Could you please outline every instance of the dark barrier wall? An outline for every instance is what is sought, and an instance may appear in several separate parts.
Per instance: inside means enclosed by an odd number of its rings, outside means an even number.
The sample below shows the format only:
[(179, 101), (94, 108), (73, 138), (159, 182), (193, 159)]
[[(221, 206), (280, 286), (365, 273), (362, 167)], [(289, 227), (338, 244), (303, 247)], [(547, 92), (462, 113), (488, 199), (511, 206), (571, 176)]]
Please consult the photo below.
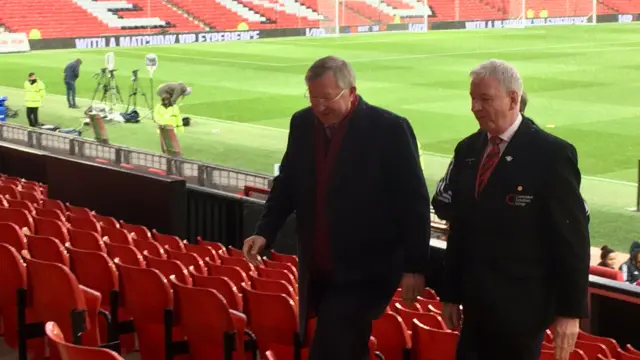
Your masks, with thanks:
[(186, 184), (184, 180), (149, 174), (134, 173), (127, 170), (53, 155), (46, 155), (46, 181), (49, 197), (75, 205), (89, 208), (103, 215), (111, 216), (132, 224), (141, 224), (162, 233), (175, 235), (184, 238), (187, 232), (186, 221)]
[(37, 150), (22, 147), (5, 143), (0, 146), (0, 172), (14, 176), (24, 178), (43, 183), (46, 183), (46, 164), (45, 160), (47, 155)]

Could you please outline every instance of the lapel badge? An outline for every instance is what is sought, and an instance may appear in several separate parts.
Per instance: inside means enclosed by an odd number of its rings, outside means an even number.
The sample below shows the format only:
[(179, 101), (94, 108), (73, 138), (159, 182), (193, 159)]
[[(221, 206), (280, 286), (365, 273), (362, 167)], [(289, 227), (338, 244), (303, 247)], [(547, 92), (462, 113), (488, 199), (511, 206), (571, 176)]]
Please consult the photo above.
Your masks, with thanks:
[(510, 162), (513, 158), (514, 157), (508, 156), (505, 157), (506, 161)]
[(523, 189), (523, 188), (520, 184), (517, 188), (517, 191), (522, 191)]

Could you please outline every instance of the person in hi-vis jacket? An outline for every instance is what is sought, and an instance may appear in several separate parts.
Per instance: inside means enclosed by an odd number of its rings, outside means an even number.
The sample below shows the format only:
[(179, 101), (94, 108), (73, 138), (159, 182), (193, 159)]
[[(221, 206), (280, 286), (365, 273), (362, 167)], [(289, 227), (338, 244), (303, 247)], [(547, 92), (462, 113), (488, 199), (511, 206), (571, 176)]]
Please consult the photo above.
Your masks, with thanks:
[(43, 82), (36, 77), (35, 73), (31, 72), (24, 84), (26, 113), (29, 126), (34, 127), (38, 126), (40, 124), (38, 118), (38, 111), (42, 104), (42, 101), (45, 96), (45, 86)]
[[(178, 105), (173, 105), (169, 96), (163, 96), (162, 99), (162, 103), (157, 105), (154, 110), (154, 120), (158, 126), (168, 126), (173, 127), (176, 136), (184, 132), (184, 128), (183, 123)], [(161, 143), (163, 152), (166, 152), (165, 144), (161, 137)], [(158, 128), (158, 134), (160, 131)]]

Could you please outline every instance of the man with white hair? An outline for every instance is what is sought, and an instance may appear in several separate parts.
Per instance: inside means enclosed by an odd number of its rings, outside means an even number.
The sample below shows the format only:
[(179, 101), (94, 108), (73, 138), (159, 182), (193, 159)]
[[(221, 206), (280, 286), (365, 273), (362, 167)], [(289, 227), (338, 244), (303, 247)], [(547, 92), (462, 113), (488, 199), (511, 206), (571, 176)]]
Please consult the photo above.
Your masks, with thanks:
[(444, 303), (443, 318), (450, 328), (462, 327), (457, 353), (457, 360), (511, 359), (538, 360), (546, 328), (553, 327), (556, 359), (567, 360), (574, 347), (578, 332), (580, 319), (588, 316), (587, 299), (590, 252), (587, 214), (579, 189), (581, 180), (576, 149), (570, 143), (544, 131), (519, 112), (523, 85), (517, 70), (503, 60), (489, 60), (471, 71), (470, 93), (473, 113), (481, 129), (463, 140), (457, 146), (446, 180), (452, 195), (448, 217), (450, 227), (445, 258), (445, 283), (439, 294)]
[(176, 105), (179, 99), (191, 94), (192, 88), (187, 86), (182, 82), (175, 82), (171, 83), (165, 83), (158, 87), (157, 94), (161, 99), (168, 96), (171, 100), (171, 105)]
[(307, 321), (317, 317), (308, 360), (364, 360), (369, 358), (368, 342), (372, 331), (372, 322), (382, 314), (399, 286), (405, 302), (412, 303), (423, 293), (428, 262), (430, 233), (429, 196), (420, 163), (417, 140), (408, 119), (367, 103), (357, 92), (354, 73), (348, 62), (333, 56), (318, 59), (309, 69), (305, 77), (309, 106), (295, 113), (291, 120), (287, 148), (254, 235), (245, 240), (243, 250), (247, 259), (254, 264), (259, 264), (257, 254), (274, 243), (278, 232), (287, 218), (294, 212), (297, 220), (299, 268), (299, 314), (301, 340), (305, 338)]

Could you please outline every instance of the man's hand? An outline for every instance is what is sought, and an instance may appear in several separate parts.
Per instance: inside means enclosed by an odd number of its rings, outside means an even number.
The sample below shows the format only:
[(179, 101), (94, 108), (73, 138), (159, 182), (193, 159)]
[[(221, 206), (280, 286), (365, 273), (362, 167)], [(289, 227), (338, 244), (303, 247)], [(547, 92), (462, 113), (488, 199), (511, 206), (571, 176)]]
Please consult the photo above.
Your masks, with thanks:
[(558, 360), (568, 360), (575, 346), (579, 330), (579, 319), (566, 318), (562, 317), (558, 317), (555, 322), (553, 327), (554, 333), (555, 357)]
[(461, 320), (462, 314), (459, 304), (445, 303), (444, 302), (443, 307), (442, 317), (448, 329), (456, 329), (460, 328), (461, 324)]
[(253, 235), (245, 240), (243, 246), (243, 252), (246, 259), (253, 265), (260, 265), (261, 261), (259, 254), (266, 246), (266, 240), (263, 236)]
[(410, 273), (405, 273), (402, 277), (401, 283), (402, 297), (405, 302), (409, 304), (413, 304), (416, 301), (417, 297), (421, 295), (425, 287), (425, 281), (424, 276), (420, 274)]

